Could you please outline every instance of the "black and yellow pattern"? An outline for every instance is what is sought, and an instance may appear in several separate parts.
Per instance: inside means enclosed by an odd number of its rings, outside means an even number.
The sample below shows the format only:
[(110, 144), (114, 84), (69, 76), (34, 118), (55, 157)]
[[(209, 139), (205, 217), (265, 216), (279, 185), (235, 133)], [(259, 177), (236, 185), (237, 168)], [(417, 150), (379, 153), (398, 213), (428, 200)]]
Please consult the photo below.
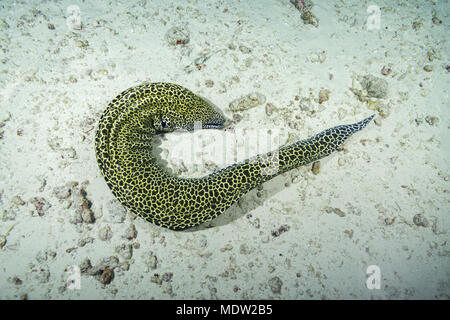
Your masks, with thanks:
[(182, 129), (192, 130), (200, 126), (204, 128), (222, 128), (226, 120), (205, 101), (187, 89), (175, 84), (167, 83), (144, 83), (123, 92), (113, 99), (100, 118), (95, 140), (96, 156), (101, 171), (108, 185), (119, 201), (134, 213), (152, 223), (174, 230), (181, 230), (202, 224), (220, 215), (244, 194), (258, 185), (290, 169), (310, 163), (326, 156), (337, 149), (349, 136), (365, 127), (373, 119), (373, 115), (358, 123), (338, 126), (324, 131), (308, 139), (283, 147), (276, 151), (240, 162), (202, 178), (183, 179), (170, 175), (154, 162), (151, 152), (152, 135), (159, 133)]

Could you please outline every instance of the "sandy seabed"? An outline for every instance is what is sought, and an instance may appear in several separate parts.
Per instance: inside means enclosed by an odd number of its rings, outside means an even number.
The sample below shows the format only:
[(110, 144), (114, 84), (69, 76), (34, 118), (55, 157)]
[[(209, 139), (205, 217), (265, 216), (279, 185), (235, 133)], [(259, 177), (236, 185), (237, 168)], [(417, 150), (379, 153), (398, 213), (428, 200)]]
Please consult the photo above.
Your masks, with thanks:
[[(0, 11), (0, 299), (450, 299), (449, 228), (449, 72), (449, 1), (315, 1), (308, 21), (289, 0), (240, 1), (137, 1), (1, 1)], [(145, 81), (175, 82), (208, 99), (224, 113), (242, 146), (247, 131), (283, 130), (282, 143), (303, 139), (332, 126), (355, 122), (375, 113), (376, 120), (344, 144), (344, 149), (320, 161), (320, 171), (313, 173), (310, 165), (292, 170), (251, 191), (220, 217), (195, 230), (176, 232), (160, 228), (128, 213), (114, 198), (99, 171), (94, 152), (94, 136), (97, 121), (110, 100), (120, 92)], [(185, 177), (204, 175), (244, 157), (246, 152), (201, 154), (203, 161), (190, 162), (174, 151), (193, 137), (207, 150), (221, 134), (216, 130), (203, 130), (180, 135), (168, 134), (159, 138), (157, 151), (170, 170)], [(234, 108), (232, 102), (248, 94), (261, 98), (252, 108)], [(381, 93), (371, 93), (363, 79), (385, 84)]]

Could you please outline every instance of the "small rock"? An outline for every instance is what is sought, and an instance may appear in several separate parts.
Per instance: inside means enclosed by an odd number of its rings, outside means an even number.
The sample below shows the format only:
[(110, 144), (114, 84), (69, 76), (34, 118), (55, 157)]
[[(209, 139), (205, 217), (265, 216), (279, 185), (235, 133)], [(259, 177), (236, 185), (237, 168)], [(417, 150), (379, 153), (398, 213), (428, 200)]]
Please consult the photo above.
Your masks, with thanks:
[(172, 45), (181, 45), (189, 43), (190, 39), (190, 35), (188, 29), (184, 26), (177, 26), (169, 29), (166, 34), (166, 38), (169, 44)]
[(392, 70), (389, 68), (385, 66), (383, 66), (381, 70), (381, 74), (385, 76), (389, 75), (390, 74)]
[(384, 221), (386, 225), (391, 225), (395, 222), (396, 218), (396, 216), (392, 217), (394, 218), (388, 218), (390, 217), (385, 218)]
[(351, 239), (353, 236), (353, 232), (354, 234), (353, 230), (344, 230), (344, 233)]
[(281, 235), (283, 233), (289, 230), (290, 228), (289, 226), (285, 224), (286, 225), (282, 225), (277, 229), (272, 231), (271, 233), (273, 237), (277, 237)]
[(433, 71), (433, 67), (430, 65), (425, 65), (423, 68), (423, 70), (427, 72), (431, 72)]
[(82, 261), (82, 262), (79, 266), (81, 274), (82, 273), (88, 273), (92, 268), (92, 266), (90, 260), (87, 258)]
[(440, 19), (435, 15), (434, 15), (432, 19), (433, 24), (439, 25), (442, 24), (442, 20)]
[(430, 62), (432, 62), (436, 57), (437, 59), (437, 54), (435, 50), (436, 49), (431, 49), (427, 51), (427, 57)]
[(266, 97), (262, 94), (257, 92), (253, 92), (255, 93), (252, 93), (234, 100), (229, 104), (229, 107), (231, 111), (236, 112), (250, 109), (257, 106), (265, 103), (266, 99)]
[(71, 159), (76, 159), (77, 157), (77, 155), (75, 149), (72, 147), (68, 147), (70, 148), (65, 148), (61, 149), (61, 157), (64, 159), (70, 158)]
[(253, 219), (255, 220), (250, 221), (250, 224), (257, 229), (261, 228), (260, 227), (260, 219), (258, 218)]
[(311, 10), (313, 6), (313, 4), (311, 0), (290, 0), (290, 4), (291, 2), (295, 7), (297, 9), (301, 11), (304, 10)]
[(281, 292), (281, 288), (283, 283), (279, 277), (274, 277), (270, 279), (269, 280), (269, 286), (272, 292), (272, 293), (276, 294), (280, 294)]
[(139, 249), (140, 247), (140, 243), (138, 242), (134, 242), (132, 245), (134, 249)]
[(362, 87), (366, 90), (367, 94), (368, 97), (379, 98), (385, 98), (387, 95), (388, 84), (386, 80), (370, 75), (366, 75), (362, 77), (361, 83)]
[(81, 220), (81, 222), (88, 223), (94, 223), (95, 221), (95, 217), (93, 212), (91, 209), (92, 203), (87, 198), (87, 193), (82, 186), (78, 189), (73, 191), (73, 197), (76, 214), (78, 215)]
[(57, 199), (61, 200), (66, 199), (71, 196), (72, 189), (70, 184), (67, 184), (63, 186), (55, 187), (53, 190), (53, 192)]
[(112, 232), (110, 227), (108, 226), (103, 226), (99, 231), (99, 236), (100, 240), (106, 241), (111, 239), (112, 237)]
[(91, 265), (89, 259), (85, 259), (80, 266), (80, 271), (87, 275), (93, 276), (99, 281), (104, 284), (110, 283), (114, 277), (114, 273), (113, 270), (119, 266), (119, 262), (118, 258), (114, 256), (109, 256), (111, 257), (104, 258), (97, 266), (93, 267)]
[(415, 225), (424, 227), (428, 227), (429, 225), (429, 223), (427, 219), (421, 214), (417, 214), (413, 217), (413, 221)]
[(321, 89), (319, 92), (319, 104), (323, 104), (321, 103), (325, 102), (329, 100), (329, 90), (325, 89)]
[(84, 40), (77, 40), (76, 45), (78, 46), (76, 47), (83, 48), (87, 47), (89, 46), (89, 42), (86, 40), (82, 41)]
[(156, 256), (151, 252), (150, 252), (145, 260), (145, 264), (152, 270), (156, 269), (157, 267), (158, 261)]
[(423, 23), (419, 21), (414, 21), (412, 24), (412, 28), (417, 31), (418, 30), (423, 26)]
[(345, 212), (344, 212), (340, 209), (339, 208), (327, 207), (325, 211), (328, 213), (334, 213), (339, 216), (342, 217), (344, 217), (346, 215)]
[(434, 116), (429, 116), (429, 115), (425, 117), (425, 120), (428, 124), (433, 126), (438, 124), (439, 122), (439, 118)]
[(50, 259), (55, 259), (55, 258), (57, 254), (56, 252), (49, 250), (40, 250), (36, 255), (36, 261), (40, 262), (38, 263), (43, 263), (49, 260)]
[(15, 285), (22, 285), (23, 281), (19, 278), (16, 276), (13, 277), (9, 280)]
[(54, 30), (55, 28), (54, 24), (50, 23), (48, 25), (48, 29), (50, 30)]
[(271, 116), (275, 108), (273, 104), (271, 103), (267, 103), (265, 107), (266, 114), (267, 116)]
[(33, 266), (31, 271), (35, 273), (34, 277), (37, 280), (41, 283), (47, 283), (49, 282), (50, 272), (49, 267), (45, 264), (41, 264), (37, 266)]
[(115, 249), (115, 252), (119, 254), (122, 258), (128, 260), (132, 258), (132, 245), (130, 244), (123, 244), (119, 246), (118, 245)]
[(203, 238), (202, 236), (199, 240), (198, 238), (198, 246), (204, 248), (206, 248), (208, 244), (207, 238), (203, 236)]
[(22, 200), (20, 196), (15, 196), (12, 198), (12, 202), (16, 205), (18, 205), (23, 206), (25, 203), (26, 202)]
[(157, 283), (156, 284), (160, 285), (162, 284), (162, 280), (159, 275), (160, 274), (155, 274), (151, 277), (150, 281), (153, 283)]
[(327, 54), (325, 50), (323, 50), (319, 51), (310, 53), (307, 57), (307, 61), (308, 61), (312, 63), (319, 63), (321, 64), (325, 62), (327, 58)]
[(1, 19), (0, 24), (0, 31), (6, 30), (7, 29), (10, 27), (8, 23), (3, 19)]
[(89, 207), (88, 209), (87, 207), (83, 209), (80, 214), (82, 222), (87, 223), (94, 223), (95, 221), (95, 217), (93, 212)]
[(108, 222), (115, 223), (121, 223), (126, 220), (127, 215), (127, 211), (125, 207), (118, 201), (116, 199), (112, 199), (112, 200), (107, 202), (103, 209), (104, 216)]
[(251, 252), (246, 244), (241, 244), (240, 247), (240, 254), (246, 255), (250, 253)]
[(47, 210), (51, 207), (51, 205), (45, 198), (39, 197), (35, 197), (30, 200), (30, 201), (35, 207), (39, 216), (43, 216)]
[(136, 238), (137, 236), (137, 231), (134, 225), (135, 224), (131, 224), (125, 231), (123, 238), (128, 239), (126, 240), (131, 240)]
[(78, 245), (79, 247), (83, 247), (87, 244), (89, 243), (93, 243), (94, 242), (94, 238), (92, 237), (86, 237), (88, 238), (81, 239), (78, 241)]
[(303, 20), (304, 24), (310, 24), (316, 27), (318, 27), (319, 23), (319, 19), (310, 11), (303, 11), (301, 15), (301, 19)]
[(64, 251), (66, 251), (66, 253), (71, 253), (71, 252), (76, 250), (78, 248), (76, 247), (72, 247), (68, 248)]
[(172, 279), (173, 275), (173, 273), (169, 272), (168, 273), (164, 273), (161, 278), (163, 281), (168, 282)]
[(312, 171), (314, 175), (315, 175), (319, 174), (320, 170), (320, 161), (315, 161), (312, 165)]
[(251, 53), (252, 50), (249, 48), (243, 45), (240, 45), (239, 48), (240, 51), (245, 54)]
[(290, 0), (290, 1), (295, 7), (297, 9), (301, 12), (301, 18), (305, 24), (311, 24), (317, 27), (319, 22), (318, 18), (314, 15), (313, 15), (311, 11), (313, 6), (313, 4), (312, 0)]
[(221, 253), (222, 252), (229, 251), (233, 249), (233, 246), (229, 243), (227, 243), (224, 247), (220, 248)]
[(108, 267), (107, 266), (101, 275), (100, 280), (100, 282), (103, 284), (110, 284), (114, 277), (114, 271)]
[(43, 177), (38, 177), (40, 185), (39, 189), (38, 190), (39, 192), (43, 192), (45, 188), (47, 183), (45, 178)]

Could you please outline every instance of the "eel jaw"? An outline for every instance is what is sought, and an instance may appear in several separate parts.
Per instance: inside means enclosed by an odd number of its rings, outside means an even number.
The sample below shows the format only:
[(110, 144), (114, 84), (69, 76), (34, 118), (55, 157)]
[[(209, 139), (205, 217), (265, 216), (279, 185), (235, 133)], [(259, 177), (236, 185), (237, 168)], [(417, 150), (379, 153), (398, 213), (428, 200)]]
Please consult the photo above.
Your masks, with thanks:
[(206, 121), (202, 122), (202, 129), (221, 129), (224, 127), (225, 119), (220, 117), (216, 117), (218, 118), (213, 118)]
[(196, 121), (192, 124), (193, 123), (184, 126), (175, 128), (175, 130), (184, 130), (191, 131), (201, 129), (223, 129), (226, 121), (225, 119), (220, 117), (215, 117), (217, 118), (212, 118), (205, 121)]

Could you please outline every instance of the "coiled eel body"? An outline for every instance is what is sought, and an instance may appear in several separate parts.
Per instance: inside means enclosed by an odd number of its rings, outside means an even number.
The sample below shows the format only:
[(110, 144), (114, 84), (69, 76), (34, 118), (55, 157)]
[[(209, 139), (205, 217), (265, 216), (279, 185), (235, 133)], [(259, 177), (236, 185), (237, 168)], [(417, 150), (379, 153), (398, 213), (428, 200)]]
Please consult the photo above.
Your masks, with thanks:
[(182, 86), (169, 83), (146, 83), (127, 89), (111, 101), (99, 120), (95, 138), (95, 148), (98, 165), (108, 185), (117, 199), (134, 213), (154, 224), (174, 230), (181, 230), (199, 225), (220, 215), (243, 195), (258, 185), (293, 168), (308, 164), (324, 157), (336, 150), (349, 136), (362, 129), (373, 119), (373, 115), (358, 123), (338, 126), (326, 130), (310, 138), (283, 147), (278, 150), (237, 163), (202, 178), (178, 178), (164, 171), (156, 162), (151, 153), (153, 135), (178, 129), (192, 130), (201, 124), (201, 128), (223, 128), (225, 120), (222, 115), (201, 98)]

